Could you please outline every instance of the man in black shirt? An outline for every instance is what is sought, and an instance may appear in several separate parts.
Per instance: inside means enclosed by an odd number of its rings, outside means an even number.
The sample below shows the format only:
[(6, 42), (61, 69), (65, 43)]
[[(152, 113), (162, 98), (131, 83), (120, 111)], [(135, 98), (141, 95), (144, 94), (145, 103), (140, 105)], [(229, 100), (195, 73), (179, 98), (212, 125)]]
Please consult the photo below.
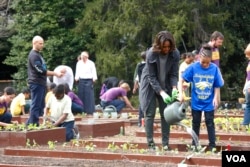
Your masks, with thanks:
[(44, 42), (43, 38), (39, 36), (35, 36), (32, 41), (33, 48), (32, 49), (29, 54), (28, 59), (28, 82), (31, 94), (31, 100), (30, 115), (27, 124), (34, 124), (39, 125), (39, 116), (42, 116), (45, 105), (46, 86), (47, 76), (55, 76), (60, 77), (64, 74), (61, 73), (57, 73), (52, 71), (47, 70), (47, 68), (44, 60), (40, 52), (43, 48), (44, 44)]

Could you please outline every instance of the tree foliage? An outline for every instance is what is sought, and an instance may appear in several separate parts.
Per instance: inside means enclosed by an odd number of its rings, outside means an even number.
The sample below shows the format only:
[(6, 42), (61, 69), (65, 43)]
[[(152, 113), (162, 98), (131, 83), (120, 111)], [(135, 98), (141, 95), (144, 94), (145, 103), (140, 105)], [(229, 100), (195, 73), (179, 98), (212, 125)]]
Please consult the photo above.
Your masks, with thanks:
[(142, 0), (122, 1), (116, 0), (94, 0), (96, 1), (91, 1), (86, 4), (87, 7), (83, 14), (83, 18), (79, 23), (76, 29), (77, 32), (82, 33), (91, 30), (94, 38), (87, 46), (89, 50), (95, 52), (97, 58), (96, 62), (99, 76), (101, 81), (108, 76), (116, 76), (128, 80), (132, 80), (134, 71), (136, 64), (139, 60), (138, 56), (140, 52), (145, 50), (151, 46), (152, 40), (159, 31), (166, 30), (173, 32), (177, 43), (180, 43), (183, 34), (188, 20), (187, 17), (188, 10), (192, 7), (187, 1), (174, 1), (152, 0), (146, 1)]
[[(173, 33), (177, 46), (181, 53), (189, 51), (192, 49), (199, 49), (202, 44), (209, 41), (210, 35), (215, 30), (221, 31), (226, 37), (232, 37), (230, 38), (225, 38), (224, 48), (232, 48), (233, 43), (230, 40), (235, 37), (225, 27), (226, 22), (231, 15), (228, 10), (221, 10), (223, 6), (228, 5), (229, 1), (219, 2), (221, 1), (195, 1), (187, 0), (183, 1), (165, 0), (144, 1), (140, 0), (124, 1), (99, 0), (91, 1), (87, 4), (88, 8), (84, 11), (82, 21), (78, 24), (77, 31), (83, 33), (85, 32), (83, 31), (91, 29), (94, 37), (92, 42), (88, 44), (88, 48), (95, 51), (97, 59), (96, 63), (97, 65), (99, 77), (103, 80), (108, 75), (114, 75), (131, 81), (133, 77), (134, 68), (139, 60), (137, 54), (150, 47), (155, 34), (162, 30), (167, 30)], [(221, 52), (226, 61), (229, 57), (234, 54), (234, 49), (223, 49)], [(231, 77), (226, 75), (225, 80)], [(224, 63), (222, 63), (222, 67), (224, 68)]]
[(42, 53), (45, 59), (49, 69), (53, 70), (57, 65), (63, 64), (71, 66), (73, 68), (76, 62), (76, 58), (84, 48), (86, 40), (86, 36), (80, 34), (76, 34), (73, 30), (76, 25), (77, 20), (81, 17), (81, 13), (84, 6), (83, 1), (75, 0), (69, 0), (59, 1), (53, 0), (49, 1), (29, 0), (15, 0), (12, 4), (12, 9), (15, 10), (14, 18), (15, 20), (15, 26), (14, 28), (16, 32), (9, 40), (13, 45), (9, 55), (4, 62), (9, 65), (18, 67), (18, 72), (13, 74), (13, 78), (17, 80), (20, 87), (26, 85), (27, 73), (27, 58), (28, 54), (32, 47), (32, 39), (35, 35), (39, 35), (43, 37), (45, 41), (45, 47)]
[(250, 21), (249, 11), (250, 1), (214, 0), (130, 0), (123, 1), (119, 0), (63, 0), (59, 1), (55, 0), (48, 1), (28, 0), (16, 0), (12, 2), (12, 9), (15, 13), (14, 17), (15, 23), (14, 29), (16, 33), (8, 40), (13, 44), (10, 53), (5, 61), (7, 65), (18, 66), (18, 72), (13, 75), (15, 80), (25, 81), (27, 77), (27, 56), (31, 48), (31, 41), (34, 35), (41, 35), (45, 40), (45, 46), (43, 54), (50, 70), (60, 64), (65, 64), (69, 65), (74, 69), (76, 58), (82, 50), (86, 50), (90, 52), (90, 59), (95, 61), (99, 80), (97, 86), (108, 76), (116, 76), (121, 79), (132, 81), (135, 67), (139, 60), (140, 62), (139, 53), (149, 48), (155, 35), (160, 31), (165, 30), (172, 32), (175, 38), (177, 46), (181, 53), (200, 48), (201, 44), (209, 41), (210, 34), (216, 30), (221, 31), (225, 37), (224, 46), (220, 48), (221, 56), (221, 68), (226, 85), (222, 91), (224, 98), (228, 98), (226, 94), (228, 87), (237, 87), (240, 91), (234, 97), (240, 96), (244, 81), (244, 73), (246, 65), (245, 57), (243, 51), (249, 41)]

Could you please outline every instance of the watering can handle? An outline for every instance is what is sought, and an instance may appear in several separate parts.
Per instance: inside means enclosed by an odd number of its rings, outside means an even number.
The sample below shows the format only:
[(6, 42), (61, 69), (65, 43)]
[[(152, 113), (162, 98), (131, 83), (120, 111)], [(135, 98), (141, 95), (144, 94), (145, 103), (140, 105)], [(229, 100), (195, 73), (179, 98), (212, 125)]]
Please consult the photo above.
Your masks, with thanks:
[(111, 108), (115, 111), (113, 112), (117, 112), (117, 111), (116, 107), (112, 105), (109, 105), (104, 108)]

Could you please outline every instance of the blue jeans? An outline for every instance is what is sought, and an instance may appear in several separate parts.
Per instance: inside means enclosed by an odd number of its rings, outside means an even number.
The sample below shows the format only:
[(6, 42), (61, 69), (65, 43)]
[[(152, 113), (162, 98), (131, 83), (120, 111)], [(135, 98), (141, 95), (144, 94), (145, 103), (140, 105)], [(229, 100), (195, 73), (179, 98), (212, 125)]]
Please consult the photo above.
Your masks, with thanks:
[(242, 125), (249, 125), (250, 123), (250, 92), (246, 91), (245, 97), (246, 101), (246, 106), (244, 110), (244, 116), (243, 120)]
[(116, 108), (117, 112), (118, 113), (122, 112), (121, 111), (126, 105), (124, 101), (119, 99), (115, 99), (115, 100), (109, 102), (103, 101), (101, 101), (101, 105), (104, 109), (106, 106), (112, 105)]
[(10, 112), (8, 111), (7, 111), (2, 115), (0, 117), (0, 122), (9, 123), (11, 123), (12, 116)]
[(64, 122), (57, 127), (65, 127), (66, 129), (66, 141), (69, 141), (74, 138), (73, 127), (74, 129), (74, 122), (76, 121), (71, 121), (67, 122)]
[[(215, 131), (214, 120), (214, 109), (213, 111), (205, 112), (204, 111), (205, 119), (205, 123), (207, 128), (209, 144), (209, 149), (216, 147), (215, 141), (216, 141)], [(200, 130), (200, 125), (201, 121), (202, 111), (200, 111), (192, 110), (192, 118), (193, 116), (192, 123), (192, 127), (194, 131), (197, 135), (199, 138)], [(192, 141), (192, 144), (195, 145), (195, 143), (196, 142)]]
[(27, 124), (35, 124), (39, 126), (39, 116), (43, 116), (45, 104), (46, 86), (38, 84), (29, 84), (29, 86), (31, 94), (31, 102), (29, 118), (27, 121)]
[(25, 113), (28, 114), (29, 114), (30, 110), (31, 103), (31, 99), (27, 99), (29, 100), (25, 100), (25, 104), (26, 102), (25, 107)]
[(73, 102), (72, 103), (71, 109), (73, 114), (77, 114), (78, 113), (82, 114), (83, 112), (83, 107), (80, 105)]

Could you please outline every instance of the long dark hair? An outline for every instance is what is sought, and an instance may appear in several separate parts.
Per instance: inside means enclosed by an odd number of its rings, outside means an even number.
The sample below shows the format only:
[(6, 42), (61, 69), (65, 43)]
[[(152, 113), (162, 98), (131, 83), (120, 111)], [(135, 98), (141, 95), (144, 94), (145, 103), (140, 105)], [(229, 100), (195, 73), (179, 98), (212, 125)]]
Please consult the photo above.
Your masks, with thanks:
[(170, 52), (174, 51), (176, 48), (175, 41), (173, 36), (170, 32), (166, 31), (160, 31), (156, 36), (153, 43), (153, 51), (158, 52), (160, 52), (162, 49), (164, 42), (169, 41), (170, 43)]
[(67, 93), (71, 91), (69, 87), (68, 83), (64, 83), (65, 94), (69, 94)]

